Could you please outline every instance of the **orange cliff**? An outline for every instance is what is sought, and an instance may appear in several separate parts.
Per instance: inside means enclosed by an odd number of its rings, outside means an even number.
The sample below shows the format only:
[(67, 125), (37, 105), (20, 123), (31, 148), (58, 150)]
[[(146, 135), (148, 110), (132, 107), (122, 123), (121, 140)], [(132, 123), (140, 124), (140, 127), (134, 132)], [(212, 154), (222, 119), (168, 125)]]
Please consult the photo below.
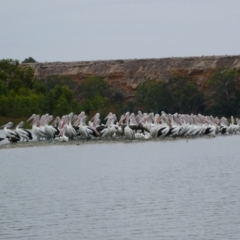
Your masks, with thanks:
[(240, 55), (234, 56), (213, 56), (191, 57), (184, 57), (182, 58), (178, 57), (154, 59), (111, 60), (88, 61), (70, 62), (56, 62), (34, 63), (28, 64), (33, 67), (35, 76), (40, 79), (52, 75), (68, 76), (75, 80), (80, 82), (90, 76), (101, 76), (115, 89), (123, 93), (126, 100), (134, 98), (136, 89), (139, 84), (147, 79), (159, 81), (166, 81), (171, 77), (179, 75), (184, 76), (189, 76), (196, 80), (200, 89), (204, 89), (208, 80), (215, 72), (216, 68), (226, 66), (236, 70), (240, 72)]

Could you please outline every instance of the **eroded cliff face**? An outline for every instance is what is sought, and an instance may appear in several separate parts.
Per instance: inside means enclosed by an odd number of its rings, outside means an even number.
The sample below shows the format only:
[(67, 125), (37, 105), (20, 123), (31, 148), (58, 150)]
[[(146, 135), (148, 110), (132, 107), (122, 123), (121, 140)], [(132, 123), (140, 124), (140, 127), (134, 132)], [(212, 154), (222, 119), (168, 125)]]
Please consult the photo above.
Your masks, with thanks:
[(75, 80), (80, 82), (89, 76), (95, 75), (98, 76), (102, 76), (113, 88), (122, 92), (126, 99), (134, 98), (136, 89), (139, 84), (147, 79), (159, 81), (167, 81), (171, 77), (179, 75), (185, 76), (189, 76), (196, 80), (200, 89), (204, 89), (208, 80), (215, 72), (216, 68), (224, 66), (227, 66), (240, 72), (240, 55), (236, 56), (208, 56), (196, 57), (174, 58), (150, 59), (120, 60), (92, 61), (70, 62), (35, 63), (30, 65), (34, 68), (35, 76), (40, 79), (52, 75), (59, 75), (68, 76)]

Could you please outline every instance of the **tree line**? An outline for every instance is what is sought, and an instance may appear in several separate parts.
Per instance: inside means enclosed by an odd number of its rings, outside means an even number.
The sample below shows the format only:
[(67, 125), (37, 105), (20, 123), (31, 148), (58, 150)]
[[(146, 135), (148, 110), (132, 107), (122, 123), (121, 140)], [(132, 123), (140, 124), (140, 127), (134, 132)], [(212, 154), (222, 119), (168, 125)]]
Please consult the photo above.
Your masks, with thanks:
[(102, 77), (94, 76), (90, 77), (79, 83), (68, 77), (62, 76), (49, 76), (43, 79), (36, 79), (32, 67), (27, 65), (21, 65), (18, 60), (4, 59), (0, 61), (0, 116), (5, 117), (17, 117), (28, 118), (32, 113), (43, 114), (47, 113), (61, 116), (70, 112), (78, 113), (84, 111), (90, 116), (99, 111), (104, 118), (109, 112), (113, 112), (119, 115), (127, 111), (135, 112), (139, 110), (150, 112), (160, 113), (163, 110), (170, 113), (199, 113), (218, 116), (224, 116), (228, 117), (232, 115), (236, 116), (240, 114), (240, 77), (237, 71), (226, 67), (218, 68), (215, 73), (209, 80), (206, 88), (204, 92), (200, 90), (196, 82), (192, 78), (183, 76), (177, 76), (170, 78), (167, 82), (161, 81), (155, 81), (147, 79), (139, 85), (136, 91), (136, 97), (133, 101), (125, 102), (123, 94), (113, 89)]
[(62, 76), (49, 76), (43, 79), (35, 79), (32, 67), (27, 65), (21, 65), (18, 60), (4, 59), (0, 61), (0, 116), (3, 117), (24, 118), (29, 116), (34, 113), (39, 114), (43, 114), (47, 113), (61, 116), (70, 112), (74, 112), (77, 113), (83, 111), (90, 115), (98, 111), (104, 115), (110, 111), (119, 113), (122, 110), (123, 94), (112, 89), (110, 85), (100, 77), (89, 77), (80, 84), (68, 77)]
[(176, 112), (181, 113), (193, 113), (195, 114), (200, 113), (208, 115), (221, 116), (227, 117), (240, 115), (240, 76), (237, 70), (231, 69), (227, 67), (221, 67), (216, 70), (214, 75), (209, 79), (203, 91), (199, 90), (197, 83), (192, 78), (184, 76), (178, 76), (170, 78), (167, 82), (146, 81), (139, 85), (136, 94), (136, 100), (137, 106), (150, 111), (159, 112), (162, 110), (172, 113)]

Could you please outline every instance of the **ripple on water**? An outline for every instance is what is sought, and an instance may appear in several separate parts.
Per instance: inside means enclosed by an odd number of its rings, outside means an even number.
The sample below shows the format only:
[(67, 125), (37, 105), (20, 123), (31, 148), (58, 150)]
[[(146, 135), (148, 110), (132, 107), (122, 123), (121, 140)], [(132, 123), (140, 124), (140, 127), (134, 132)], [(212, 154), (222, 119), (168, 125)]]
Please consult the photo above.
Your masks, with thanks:
[(232, 136), (224, 138), (188, 140), (139, 142), (130, 144), (120, 143), (111, 143), (40, 147), (8, 149), (1, 149), (0, 170), (0, 210), (1, 214), (0, 223), (0, 239), (115, 239), (240, 239), (239, 222), (240, 207), (239, 168), (238, 146), (239, 136)]

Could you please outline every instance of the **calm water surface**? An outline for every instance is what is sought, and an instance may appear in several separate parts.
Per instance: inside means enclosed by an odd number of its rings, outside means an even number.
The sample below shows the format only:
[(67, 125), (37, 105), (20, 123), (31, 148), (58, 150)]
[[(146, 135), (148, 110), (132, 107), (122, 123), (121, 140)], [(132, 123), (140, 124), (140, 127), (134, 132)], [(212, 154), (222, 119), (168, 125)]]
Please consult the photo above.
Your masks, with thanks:
[(123, 143), (91, 144), (25, 148), (0, 150), (0, 239), (40, 239), (132, 239), (215, 239), (219, 240), (240, 239), (240, 135), (207, 139), (160, 141), (154, 141), (134, 143)]

